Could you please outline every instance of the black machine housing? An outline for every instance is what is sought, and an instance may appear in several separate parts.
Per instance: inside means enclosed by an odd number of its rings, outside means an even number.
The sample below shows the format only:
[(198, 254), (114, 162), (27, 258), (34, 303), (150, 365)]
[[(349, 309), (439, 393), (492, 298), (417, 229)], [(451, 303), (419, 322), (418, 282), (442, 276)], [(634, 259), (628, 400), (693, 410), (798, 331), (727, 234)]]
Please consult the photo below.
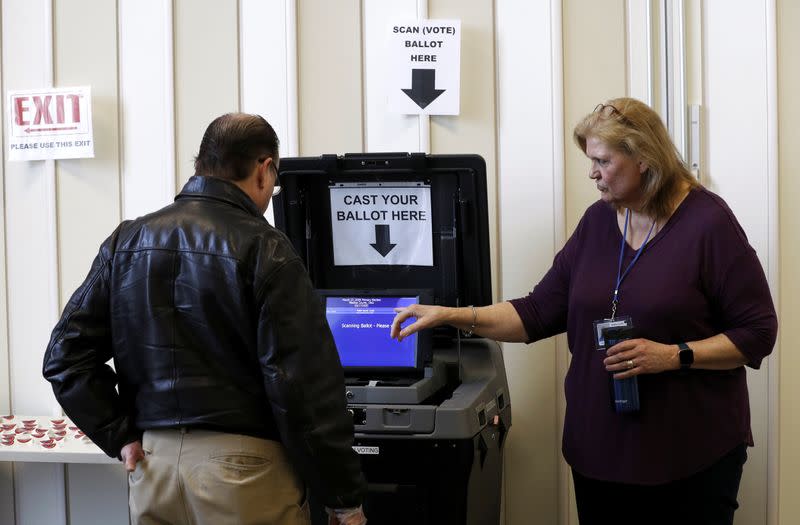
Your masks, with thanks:
[[(420, 153), (372, 153), (281, 159), (279, 177), (282, 192), (272, 199), (276, 226), (285, 232), (305, 262), (315, 288), (322, 290), (427, 290), (433, 304), (446, 306), (489, 305), (492, 301), (485, 162), (479, 155), (428, 155)], [(426, 336), (427, 355), (418, 369), (383, 374), (378, 370), (345, 369), (348, 405), (355, 423), (355, 444), (370, 488), (364, 508), (371, 524), (483, 524), (499, 523), (503, 444), (511, 422), (510, 402), (502, 354), (495, 341), (465, 336), (452, 327), (439, 327)], [(387, 264), (335, 265), (330, 190), (340, 185), (375, 187), (399, 184), (429, 187), (433, 262), (432, 266)], [(318, 508), (313, 523), (327, 523)]]

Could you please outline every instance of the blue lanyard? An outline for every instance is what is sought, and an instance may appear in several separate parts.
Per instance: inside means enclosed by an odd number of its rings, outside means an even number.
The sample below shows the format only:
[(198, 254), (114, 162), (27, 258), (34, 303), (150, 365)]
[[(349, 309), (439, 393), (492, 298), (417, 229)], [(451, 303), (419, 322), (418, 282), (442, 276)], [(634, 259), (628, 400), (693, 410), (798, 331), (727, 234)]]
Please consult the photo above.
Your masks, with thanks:
[(630, 210), (626, 209), (626, 214), (623, 233), (619, 254), (617, 278), (612, 301), (612, 306), (611, 321), (615, 318), (616, 309), (618, 303), (619, 289), (622, 282), (638, 259), (643, 251), (655, 226), (655, 219), (644, 241), (623, 273), (622, 272), (622, 264), (624, 252), (624, 248), (626, 243), (627, 230), (629, 219)]

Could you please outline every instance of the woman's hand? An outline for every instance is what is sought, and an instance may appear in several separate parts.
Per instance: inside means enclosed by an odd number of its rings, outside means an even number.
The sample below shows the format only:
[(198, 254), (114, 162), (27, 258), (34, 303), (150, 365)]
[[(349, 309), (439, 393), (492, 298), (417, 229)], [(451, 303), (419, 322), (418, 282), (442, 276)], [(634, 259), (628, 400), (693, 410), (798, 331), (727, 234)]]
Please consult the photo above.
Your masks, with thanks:
[[(397, 313), (392, 323), (390, 335), (391, 337), (401, 341), (406, 337), (421, 330), (439, 326), (447, 322), (446, 313), (449, 308), (432, 305), (428, 305), (414, 304), (404, 308), (394, 308)], [(417, 320), (401, 329), (402, 323), (412, 317)]]
[(668, 345), (659, 343), (646, 339), (639, 338), (626, 340), (619, 343), (607, 350), (607, 357), (603, 360), (607, 371), (614, 372), (614, 379), (623, 379), (642, 374), (652, 374), (670, 370), (676, 370), (680, 368), (677, 345)]

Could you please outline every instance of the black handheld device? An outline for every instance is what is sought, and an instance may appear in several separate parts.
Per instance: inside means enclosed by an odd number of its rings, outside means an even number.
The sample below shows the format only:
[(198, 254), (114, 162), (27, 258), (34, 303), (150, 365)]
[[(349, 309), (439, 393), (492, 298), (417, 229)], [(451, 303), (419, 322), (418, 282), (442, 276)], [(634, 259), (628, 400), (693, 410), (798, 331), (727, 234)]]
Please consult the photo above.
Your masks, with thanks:
[[(614, 410), (618, 413), (627, 413), (639, 411), (640, 407), (638, 381), (636, 376), (624, 379), (613, 379), (612, 375), (612, 382), (613, 402)], [(606, 343), (606, 348), (610, 348), (622, 341), (630, 339), (633, 335), (633, 329), (629, 326), (624, 326), (620, 327), (611, 327), (605, 330), (603, 335)]]

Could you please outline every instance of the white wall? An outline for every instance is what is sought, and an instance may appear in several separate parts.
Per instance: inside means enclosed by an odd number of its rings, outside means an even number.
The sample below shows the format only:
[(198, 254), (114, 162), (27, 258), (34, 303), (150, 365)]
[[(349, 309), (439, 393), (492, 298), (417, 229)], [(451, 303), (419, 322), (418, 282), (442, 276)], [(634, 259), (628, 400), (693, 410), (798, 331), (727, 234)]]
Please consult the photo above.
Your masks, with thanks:
[(776, 14), (778, 33), (778, 80), (779, 156), (780, 214), (779, 218), (780, 234), (779, 243), (780, 255), (779, 297), (781, 325), (779, 334), (780, 358), (779, 366), (780, 393), (777, 405), (779, 421), (779, 478), (768, 490), (768, 498), (778, 500), (778, 522), (786, 524), (800, 522), (800, 500), (797, 496), (800, 486), (800, 412), (797, 408), (797, 401), (800, 397), (800, 383), (796, 380), (800, 372), (800, 353), (793, 350), (800, 335), (800, 304), (796, 291), (800, 289), (800, 272), (795, 270), (800, 259), (800, 208), (797, 204), (797, 197), (800, 193), (800, 180), (796, 175), (800, 170), (800, 149), (796, 147), (800, 140), (800, 99), (796, 96), (800, 89), (800, 62), (797, 58), (797, 52), (800, 48), (800, 4), (794, 0), (778, 0)]
[[(703, 94), (705, 154), (702, 180), (711, 190), (720, 194), (727, 202), (743, 227), (765, 270), (774, 294), (779, 294), (777, 268), (779, 252), (777, 215), (778, 207), (777, 178), (777, 97), (775, 72), (771, 65), (775, 60), (775, 33), (774, 2), (746, 0), (735, 1), (707, 0), (703, 3)], [(771, 502), (772, 508), (768, 508), (768, 490), (777, 480), (777, 401), (770, 402), (770, 396), (777, 397), (777, 374), (772, 371), (779, 365), (777, 351), (758, 371), (748, 370), (752, 427), (756, 447), (748, 450), (749, 456), (741, 486), (741, 508), (736, 517), (737, 524), (767, 523), (768, 510), (776, 516), (777, 498)]]
[[(565, 219), (561, 47), (561, 1), (497, 4), (495, 21), (497, 66), (498, 217), (500, 297), (508, 299), (525, 295), (550, 266), (554, 254), (564, 242)], [(526, 523), (533, 508), (543, 522), (554, 522), (561, 506), (562, 514), (568, 506), (568, 476), (560, 456), (561, 414), (560, 374), (567, 366), (566, 347), (552, 338), (527, 347), (521, 344), (504, 344), (504, 352), (512, 404), (513, 426), (507, 442), (505, 458), (505, 490), (507, 523)]]
[[(42, 350), (36, 352), (29, 349), (44, 349), (57, 316), (59, 284), (56, 260), (56, 186), (54, 161), (12, 163), (5, 161), (3, 173), (5, 200), (6, 249), (10, 408), (20, 414), (51, 414), (58, 409), (48, 385), (40, 375)], [(51, 84), (53, 80), (52, 5), (49, 0), (3, 2), (2, 25), (2, 65), (4, 86), (8, 89), (25, 89)], [(15, 512), (18, 523), (31, 524), (51, 521), (55, 524), (65, 523), (64, 469), (58, 465), (42, 464), (19, 464), (14, 467)], [(46, 497), (49, 504), (46, 508), (39, 504), (39, 496)]]

